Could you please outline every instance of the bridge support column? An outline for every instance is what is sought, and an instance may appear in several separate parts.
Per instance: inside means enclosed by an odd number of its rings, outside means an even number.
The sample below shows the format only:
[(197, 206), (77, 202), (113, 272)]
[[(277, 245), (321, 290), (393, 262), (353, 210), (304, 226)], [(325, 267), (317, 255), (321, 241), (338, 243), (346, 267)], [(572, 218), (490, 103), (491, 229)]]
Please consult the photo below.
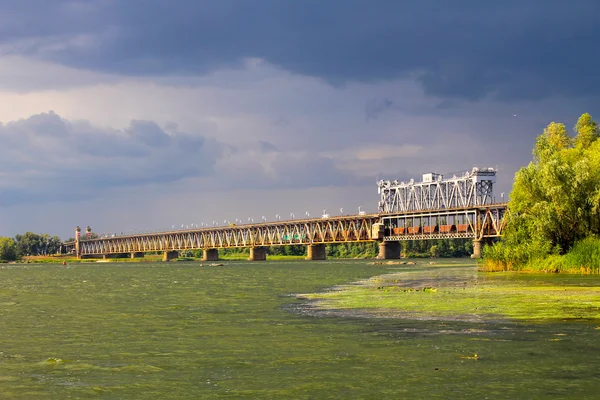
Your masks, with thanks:
[(137, 258), (142, 258), (144, 257), (144, 253), (142, 252), (132, 252), (130, 256), (132, 259)]
[(266, 260), (266, 256), (267, 248), (265, 247), (251, 247), (250, 250), (250, 256), (248, 260), (251, 261), (264, 261)]
[(178, 257), (178, 251), (165, 251), (163, 254), (163, 261), (170, 261)]
[(482, 241), (480, 240), (473, 240), (473, 253), (471, 256), (471, 258), (473, 258), (477, 259), (482, 257)]
[(378, 254), (377, 259), (400, 259), (400, 253), (401, 247), (399, 241), (383, 241), (379, 243), (379, 250)]
[(205, 249), (203, 250), (203, 254), (202, 261), (218, 261), (219, 257), (218, 256), (218, 249)]
[(326, 251), (325, 244), (313, 244), (307, 246), (307, 255), (306, 260), (326, 260)]

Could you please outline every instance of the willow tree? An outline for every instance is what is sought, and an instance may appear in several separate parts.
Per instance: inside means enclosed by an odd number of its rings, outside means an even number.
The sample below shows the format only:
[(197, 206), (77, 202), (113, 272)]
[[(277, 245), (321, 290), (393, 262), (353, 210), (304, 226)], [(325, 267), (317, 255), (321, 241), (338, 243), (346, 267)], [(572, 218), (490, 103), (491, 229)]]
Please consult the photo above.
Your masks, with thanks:
[[(575, 135), (571, 137), (564, 124), (551, 122), (537, 139), (533, 152), (533, 160), (516, 173), (509, 203), (510, 215), (503, 242), (500, 246), (509, 251), (513, 248), (534, 245), (534, 251), (540, 254), (553, 252), (562, 254), (568, 251), (575, 242), (588, 236), (600, 234), (600, 144), (598, 126), (587, 113), (580, 117), (574, 129)], [(493, 258), (494, 251), (488, 252)]]

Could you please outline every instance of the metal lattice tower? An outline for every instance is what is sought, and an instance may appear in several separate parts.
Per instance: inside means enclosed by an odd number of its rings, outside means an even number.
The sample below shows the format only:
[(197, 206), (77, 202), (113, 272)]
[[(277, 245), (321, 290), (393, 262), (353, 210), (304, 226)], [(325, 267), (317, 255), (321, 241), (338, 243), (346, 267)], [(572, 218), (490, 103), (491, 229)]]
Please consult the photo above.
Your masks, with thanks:
[(384, 180), (378, 181), (378, 193), (380, 194), (379, 211), (385, 213), (415, 211), (438, 210), (479, 206), (493, 203), (493, 185), (495, 181), (496, 170), (492, 168), (486, 168), (480, 169), (476, 167), (469, 171), (464, 171), (458, 175), (454, 174), (451, 178), (444, 178), (442, 174), (430, 173), (424, 174), (422, 182), (416, 182), (412, 179), (407, 183), (403, 182)]

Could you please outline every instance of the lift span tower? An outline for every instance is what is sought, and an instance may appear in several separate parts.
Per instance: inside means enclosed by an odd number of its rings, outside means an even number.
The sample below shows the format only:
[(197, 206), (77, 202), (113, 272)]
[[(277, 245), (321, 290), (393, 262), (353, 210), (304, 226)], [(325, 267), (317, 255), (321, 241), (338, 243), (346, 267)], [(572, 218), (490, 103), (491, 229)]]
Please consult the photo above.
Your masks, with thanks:
[(492, 168), (479, 168), (475, 167), (471, 170), (454, 174), (450, 177), (435, 173), (424, 173), (421, 182), (414, 182), (413, 178), (408, 183), (403, 182), (384, 180), (378, 181), (378, 192), (380, 194), (379, 213), (393, 213), (432, 210), (440, 210), (458, 208), (465, 208), (492, 204), (494, 200), (493, 191), (493, 186), (495, 182), (496, 170)]

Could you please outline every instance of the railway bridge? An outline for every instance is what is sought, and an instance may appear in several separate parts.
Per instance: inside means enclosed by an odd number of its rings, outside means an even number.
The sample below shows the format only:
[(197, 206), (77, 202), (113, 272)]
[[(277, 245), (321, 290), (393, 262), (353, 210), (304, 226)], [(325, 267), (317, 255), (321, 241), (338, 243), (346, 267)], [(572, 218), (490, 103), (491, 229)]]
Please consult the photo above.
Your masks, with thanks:
[[(308, 260), (322, 260), (326, 258), (325, 245), (350, 242), (379, 242), (379, 259), (392, 259), (400, 257), (400, 241), (416, 240), (460, 238), (473, 240), (473, 257), (481, 257), (482, 242), (501, 236), (506, 222), (507, 203), (495, 203), (492, 192), (496, 171), (490, 168), (481, 170), (474, 168), (449, 178), (436, 174), (424, 174), (422, 182), (382, 181), (378, 182), (380, 198), (378, 213), (315, 218), (215, 227), (209, 227), (88, 239), (87, 235), (81, 236), (81, 229), (77, 227), (74, 241), (63, 244), (64, 251), (82, 258), (99, 257), (108, 258), (128, 253), (132, 258), (141, 257), (147, 252), (163, 252), (163, 260), (168, 261), (177, 257), (179, 250), (203, 250), (203, 261), (217, 261), (219, 249), (238, 247), (250, 248), (250, 260), (266, 260), (267, 246), (294, 245), (306, 245)], [(86, 233), (92, 232), (88, 226)]]

